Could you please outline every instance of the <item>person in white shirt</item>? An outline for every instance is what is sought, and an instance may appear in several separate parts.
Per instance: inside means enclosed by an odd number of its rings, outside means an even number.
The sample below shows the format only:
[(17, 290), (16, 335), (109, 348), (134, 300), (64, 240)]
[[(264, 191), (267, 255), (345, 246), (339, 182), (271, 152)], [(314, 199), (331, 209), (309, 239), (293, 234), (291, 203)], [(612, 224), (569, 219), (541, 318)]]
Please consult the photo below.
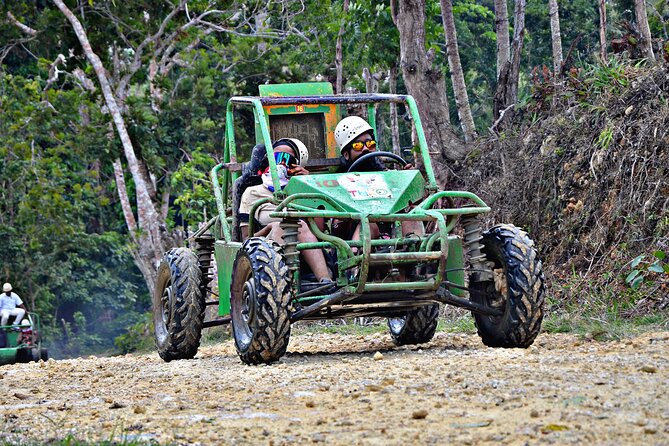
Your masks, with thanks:
[(16, 293), (12, 292), (12, 285), (6, 282), (3, 286), (3, 292), (0, 296), (0, 326), (4, 326), (8, 325), (10, 315), (15, 317), (14, 324), (18, 326), (26, 312), (26, 308), (21, 299)]

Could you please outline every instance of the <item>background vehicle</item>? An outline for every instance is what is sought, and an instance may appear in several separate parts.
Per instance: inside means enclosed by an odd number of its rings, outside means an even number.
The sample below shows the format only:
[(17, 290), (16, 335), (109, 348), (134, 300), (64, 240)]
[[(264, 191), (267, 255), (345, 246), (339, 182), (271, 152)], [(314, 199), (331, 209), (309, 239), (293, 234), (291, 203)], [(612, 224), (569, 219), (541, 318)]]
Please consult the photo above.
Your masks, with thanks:
[(42, 346), (40, 334), (41, 330), (39, 316), (35, 313), (28, 313), (24, 318), (22, 324), (16, 325), (0, 326), (0, 365), (11, 364), (18, 362), (28, 362), (48, 359), (48, 350)]
[[(528, 347), (539, 333), (543, 314), (544, 284), (542, 265), (528, 235), (512, 225), (499, 225), (483, 232), (476, 217), (491, 210), (475, 193), (438, 190), (416, 104), (411, 96), (381, 94), (333, 95), (330, 84), (261, 85), (259, 97), (232, 97), (227, 105), (224, 162), (213, 168), (211, 175), (219, 213), (191, 238), (191, 248), (176, 248), (164, 254), (153, 299), (156, 345), (163, 360), (191, 358), (197, 353), (202, 328), (230, 322), (238, 353), (243, 362), (252, 364), (276, 362), (286, 351), (293, 321), (365, 316), (387, 317), (390, 334), (397, 345), (427, 343), (435, 334), (440, 302), (470, 309), (484, 344), (496, 347)], [(389, 170), (378, 172), (358, 172), (354, 163), (346, 173), (334, 173), (339, 163), (333, 132), (344, 105), (365, 105), (371, 126), (376, 129), (374, 105), (392, 102), (405, 105), (411, 115), (418, 141), (417, 156), (422, 158), (425, 176), (418, 170)], [(256, 207), (269, 200), (278, 207), (272, 215), (283, 220), (284, 240), (283, 246), (259, 236), (241, 240), (237, 211), (243, 190), (260, 182), (257, 172), (262, 160), (269, 163), (275, 190), (273, 197), (256, 202)], [(305, 142), (310, 151), (309, 175), (292, 177), (286, 187), (281, 190), (270, 142), (281, 137), (295, 137)], [(252, 149), (250, 162), (239, 164), (233, 111), (236, 106), (250, 108), (254, 114), (257, 145)], [(337, 283), (335, 290), (312, 281), (298, 254), (304, 249), (325, 249)], [(348, 219), (361, 224), (361, 240), (345, 240), (319, 228), (316, 220)], [(305, 220), (319, 241), (315, 243), (297, 243), (298, 220)], [(426, 234), (402, 236), (402, 221), (423, 221)], [(378, 157), (402, 166), (407, 163), (397, 154), (379, 151), (363, 156), (369, 158)], [(211, 298), (212, 253), (217, 265), (218, 299)], [(204, 321), (204, 310), (207, 305), (218, 305), (219, 319)], [(388, 236), (372, 240), (369, 223), (382, 225)], [(249, 234), (258, 226), (251, 216)], [(436, 208), (439, 202), (449, 203), (445, 208)]]

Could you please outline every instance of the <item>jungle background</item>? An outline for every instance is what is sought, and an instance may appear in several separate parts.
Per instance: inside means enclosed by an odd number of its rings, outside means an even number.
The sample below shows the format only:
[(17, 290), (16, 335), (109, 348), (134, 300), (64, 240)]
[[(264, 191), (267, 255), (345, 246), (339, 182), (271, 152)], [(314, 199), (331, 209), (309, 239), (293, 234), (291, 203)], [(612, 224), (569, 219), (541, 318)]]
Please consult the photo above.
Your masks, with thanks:
[[(28, 307), (42, 316), (44, 338), (55, 357), (121, 353), (152, 343), (149, 312), (156, 260), (165, 250), (181, 243), (215, 208), (208, 173), (223, 155), (225, 102), (231, 95), (256, 95), (260, 84), (330, 80), (337, 92), (409, 92), (417, 98), (424, 120), (428, 135), (442, 186), (475, 191), (493, 208), (490, 222), (512, 222), (530, 232), (544, 260), (548, 289), (545, 330), (568, 331), (580, 326), (592, 336), (614, 336), (620, 321), (667, 326), (669, 299), (669, 174), (669, 71), (668, 34), (669, 6), (666, 1), (411, 0), (309, 1), (207, 1), (121, 2), (117, 0), (0, 1), (0, 280), (11, 282)], [(379, 136), (383, 147), (411, 147), (411, 134), (384, 127)], [(242, 127), (238, 140), (250, 139), (251, 121)]]

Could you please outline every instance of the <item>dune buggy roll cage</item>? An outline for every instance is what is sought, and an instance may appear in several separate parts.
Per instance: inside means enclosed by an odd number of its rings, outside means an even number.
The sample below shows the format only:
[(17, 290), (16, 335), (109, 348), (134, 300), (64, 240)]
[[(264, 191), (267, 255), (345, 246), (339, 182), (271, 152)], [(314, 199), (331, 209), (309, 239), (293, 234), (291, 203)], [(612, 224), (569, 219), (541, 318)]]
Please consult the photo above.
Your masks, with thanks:
[[(236, 143), (234, 134), (233, 111), (234, 105), (245, 105), (253, 107), (256, 116), (265, 116), (264, 106), (281, 105), (305, 105), (334, 104), (339, 105), (368, 104), (370, 126), (376, 130), (374, 105), (380, 103), (399, 103), (407, 105), (416, 130), (420, 152), (427, 177), (426, 191), (434, 193), (425, 200), (431, 205), (443, 197), (472, 199), (478, 206), (465, 209), (438, 210), (443, 215), (454, 215), (475, 214), (489, 212), (490, 208), (478, 197), (472, 193), (461, 191), (438, 192), (438, 187), (432, 166), (427, 143), (415, 100), (411, 95), (380, 94), (361, 94), (355, 95), (292, 96), (288, 97), (266, 97), (236, 96), (229, 99), (226, 109), (226, 130), (223, 162), (213, 168), (211, 175), (223, 233), (227, 239), (231, 238), (230, 228), (225, 219), (225, 200), (222, 198), (228, 196), (228, 185), (238, 177), (242, 167), (237, 158)], [(266, 148), (274, 190), (275, 199), (283, 199), (285, 195), (280, 186), (276, 163), (274, 159), (269, 127), (266, 119), (258, 119), (263, 141)], [(218, 180), (218, 173), (223, 169), (223, 184), (222, 189)], [(344, 218), (356, 218), (347, 214), (336, 216)]]

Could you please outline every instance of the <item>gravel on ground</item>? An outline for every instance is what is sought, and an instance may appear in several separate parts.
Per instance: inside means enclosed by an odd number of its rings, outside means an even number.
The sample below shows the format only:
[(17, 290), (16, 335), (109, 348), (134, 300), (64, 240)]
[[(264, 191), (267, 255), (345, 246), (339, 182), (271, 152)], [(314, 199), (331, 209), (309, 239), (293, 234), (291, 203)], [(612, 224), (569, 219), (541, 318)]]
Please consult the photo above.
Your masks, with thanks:
[(529, 349), (496, 349), (484, 347), (476, 335), (438, 332), (430, 344), (395, 348), (388, 333), (363, 335), (305, 334), (293, 335), (287, 354), (279, 363), (267, 366), (245, 366), (238, 358), (232, 341), (201, 347), (195, 359), (164, 363), (156, 353), (106, 357), (94, 357), (0, 366), (0, 443), (46, 442), (71, 436), (84, 441), (119, 440), (185, 445), (236, 444), (280, 445), (317, 443), (354, 445), (455, 444), (579, 444), (617, 445), (626, 444), (669, 445), (669, 332), (648, 333), (620, 341), (602, 342), (569, 334), (541, 334)]

